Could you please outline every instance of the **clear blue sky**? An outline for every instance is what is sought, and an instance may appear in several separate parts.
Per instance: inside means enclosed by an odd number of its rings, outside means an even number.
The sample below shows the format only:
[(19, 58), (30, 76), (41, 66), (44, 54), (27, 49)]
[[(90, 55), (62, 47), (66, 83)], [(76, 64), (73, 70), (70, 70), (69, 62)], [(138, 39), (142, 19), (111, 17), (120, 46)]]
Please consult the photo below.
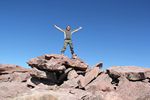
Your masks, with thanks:
[[(150, 0), (0, 0), (0, 59), (0, 63), (5, 64), (17, 64), (26, 67), (28, 67), (26, 63), (29, 59), (38, 56), (45, 54), (59, 53), (63, 45), (63, 34), (54, 28), (53, 25), (56, 24), (64, 29), (67, 25), (71, 25), (73, 29), (81, 26), (84, 28), (78, 32), (73, 34), (73, 38), (74, 48), (77, 55), (90, 65), (94, 65), (96, 63), (100, 61), (104, 61), (104, 68), (117, 65), (119, 66), (124, 65), (133, 65), (146, 67), (150, 67)], [(68, 55), (70, 58), (69, 46), (64, 54)]]

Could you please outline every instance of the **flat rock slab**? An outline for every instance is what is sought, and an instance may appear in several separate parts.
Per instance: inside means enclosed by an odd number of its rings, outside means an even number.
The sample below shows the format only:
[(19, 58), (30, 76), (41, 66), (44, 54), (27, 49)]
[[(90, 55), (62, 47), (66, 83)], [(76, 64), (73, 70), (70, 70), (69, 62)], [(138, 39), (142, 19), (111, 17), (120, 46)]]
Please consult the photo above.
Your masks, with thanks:
[(78, 82), (83, 76), (82, 75), (78, 75), (78, 77), (65, 81), (64, 82), (61, 86), (61, 88), (75, 88), (79, 86)]
[(41, 70), (56, 71), (63, 71), (67, 68), (69, 67), (72, 68), (79, 70), (86, 70), (88, 67), (88, 65), (78, 58), (72, 59), (69, 58), (63, 55), (55, 54), (48, 54), (35, 58), (33, 58), (27, 62), (29, 66), (33, 67), (37, 67), (36, 68)]
[(9, 64), (0, 64), (0, 82), (8, 82), (9, 81), (10, 82), (15, 81), (19, 82), (28, 81), (26, 80), (30, 78), (30, 76), (31, 70), (26, 68), (21, 67), (21, 66)]
[(113, 91), (114, 89), (114, 87), (111, 83), (112, 80), (111, 79), (108, 75), (109, 74), (101, 73), (97, 78), (86, 86), (85, 89), (87, 91), (93, 92), (97, 91), (101, 91), (106, 92)]
[(0, 74), (4, 74), (2, 73), (7, 74), (15, 72), (30, 72), (32, 70), (27, 69), (17, 65), (9, 64), (0, 64)]
[(150, 78), (150, 69), (149, 68), (145, 68), (133, 66), (114, 66), (116, 67), (112, 67), (108, 69), (107, 70), (108, 74), (113, 78), (118, 78), (122, 76), (122, 77), (126, 77), (128, 80), (133, 81), (143, 80), (147, 78)]
[[(117, 87), (115, 92), (119, 94), (122, 99), (123, 97), (123, 100), (150, 100), (150, 98), (145, 97), (145, 96), (150, 95), (150, 84), (148, 83), (146, 83), (142, 81), (137, 81), (131, 82), (133, 81), (129, 81), (126, 79), (120, 79), (120, 81)], [(145, 98), (142, 99), (138, 99), (142, 97), (143, 97)]]
[(83, 88), (88, 84), (95, 78), (97, 77), (100, 72), (100, 70), (99, 66), (94, 67), (93, 69), (86, 73), (84, 77), (80, 79), (79, 83), (79, 87), (82, 88)]

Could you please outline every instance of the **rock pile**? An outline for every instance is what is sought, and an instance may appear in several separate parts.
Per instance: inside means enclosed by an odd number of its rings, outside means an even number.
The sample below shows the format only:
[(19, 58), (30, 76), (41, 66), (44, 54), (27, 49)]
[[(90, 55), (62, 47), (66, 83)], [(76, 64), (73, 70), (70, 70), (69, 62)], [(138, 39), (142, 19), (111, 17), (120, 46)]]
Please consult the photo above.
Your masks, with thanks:
[(102, 71), (101, 68), (103, 65), (101, 62), (90, 68), (87, 64), (77, 57), (71, 59), (63, 55), (53, 54), (48, 54), (46, 55), (40, 56), (36, 58), (32, 58), (32, 59), (28, 61), (28, 65), (32, 67), (30, 69), (26, 69), (22, 67), (15, 65), (0, 65), (0, 100), (150, 100), (150, 68), (145, 68), (133, 66), (115, 66), (110, 68), (105, 71)]
[(0, 64), (0, 100), (12, 100), (12, 98), (17, 96), (17, 95), (25, 92), (30, 91), (30, 88), (27, 87), (27, 80), (30, 79), (31, 76), (30, 75), (31, 70), (29, 69), (27, 69), (17, 65), (5, 64)]
[(30, 78), (30, 74), (31, 70), (23, 68), (23, 67), (16, 65), (4, 64), (0, 64), (0, 82), (13, 82), (11, 81), (15, 82), (13, 81), (20, 82), (25, 82)]
[[(89, 69), (87, 64), (85, 63), (80, 59), (76, 57), (72, 59), (69, 58), (63, 55), (54, 54), (48, 55), (49, 54), (42, 56), (29, 60), (28, 65), (32, 67), (33, 71), (31, 74), (32, 77), (40, 79), (43, 79), (49, 82), (52, 82), (48, 84), (53, 84), (62, 85), (62, 87), (66, 87), (70, 85), (75, 84), (77, 84), (72, 87), (78, 87), (83, 88), (95, 78), (96, 78), (99, 73), (101, 72), (100, 69), (102, 67), (102, 63), (97, 64), (93, 69)], [(72, 84), (69, 84), (69, 82), (72, 82)], [(86, 77), (83, 77), (84, 76)], [(69, 81), (70, 80), (72, 81)], [(65, 82), (66, 81), (68, 82)]]

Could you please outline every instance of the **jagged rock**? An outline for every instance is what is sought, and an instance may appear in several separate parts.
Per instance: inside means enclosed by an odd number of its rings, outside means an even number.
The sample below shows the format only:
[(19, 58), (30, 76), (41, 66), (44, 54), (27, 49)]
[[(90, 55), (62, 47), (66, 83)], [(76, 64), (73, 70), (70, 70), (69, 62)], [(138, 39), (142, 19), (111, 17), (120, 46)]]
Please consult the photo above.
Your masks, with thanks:
[(101, 73), (97, 78), (85, 87), (85, 90), (92, 92), (100, 91), (107, 92), (115, 90), (114, 89), (114, 87), (111, 83), (112, 79), (108, 76), (109, 75), (105, 73)]
[(110, 76), (110, 77), (114, 78), (118, 78), (122, 76), (127, 78), (128, 80), (133, 81), (143, 80), (149, 77), (150, 73), (150, 69), (143, 68), (139, 67), (131, 66), (121, 66), (123, 67), (119, 66), (115, 66), (117, 67), (112, 67), (107, 70), (107, 71)]
[(0, 74), (8, 74), (16, 72), (22, 72), (23, 73), (31, 71), (30, 70), (17, 65), (7, 64), (0, 64)]
[(28, 78), (29, 80), (30, 76), (31, 70), (21, 67), (17, 65), (5, 64), (0, 64), (0, 82), (9, 82), (7, 81), (11, 82), (14, 81), (23, 82), (27, 81)]
[(79, 80), (84, 76), (81, 75), (76, 76), (78, 77), (65, 81), (64, 82), (60, 87), (65, 88), (75, 88), (79, 86), (78, 81), (79, 83)]
[[(77, 77), (77, 72), (81, 71), (81, 72), (85, 73), (86, 68), (87, 70), (88, 65), (83, 62), (83, 61), (76, 57), (77, 58), (71, 59), (63, 55), (54, 54), (48, 55), (49, 54), (35, 58), (31, 59), (28, 63), (33, 69), (32, 77), (42, 78), (51, 80), (52, 81), (54, 80), (56, 84), (62, 84), (64, 80), (66, 80), (67, 76), (69, 78)], [(73, 72), (74, 71), (75, 71), (74, 73), (73, 75)], [(72, 70), (73, 70), (72, 72), (71, 70)], [(75, 76), (73, 76), (74, 74)]]
[(44, 71), (39, 70), (35, 68), (32, 68), (32, 71), (31, 76), (33, 77), (46, 79), (50, 81), (55, 83), (57, 80), (57, 78), (56, 73), (52, 72)]
[(134, 67), (130, 66), (126, 67), (114, 67), (110, 68), (105, 72), (100, 70), (102, 63), (98, 63), (92, 69), (86, 64), (76, 56), (71, 59), (63, 55), (51, 54), (53, 55), (45, 55), (32, 59), (27, 63), (33, 68), (29, 69), (23, 68), (19, 66), (15, 65), (0, 65), (0, 100), (50, 100), (48, 99), (55, 100), (149, 100), (150, 94), (150, 69), (146, 68)]
[[(123, 100), (136, 100), (141, 97), (143, 97), (150, 93), (150, 84), (148, 83), (146, 83), (142, 81), (133, 81), (135, 82), (131, 81), (130, 81), (124, 77), (125, 78), (121, 77), (120, 76), (118, 86), (116, 87), (116, 91), (114, 92), (118, 93)], [(146, 100), (145, 98), (144, 100)]]
[(68, 80), (78, 77), (78, 75), (76, 71), (74, 70), (72, 70), (68, 73), (67, 78)]
[(67, 57), (63, 55), (54, 54), (48, 55), (49, 54), (42, 56), (35, 58), (34, 58), (30, 60), (29, 59), (28, 65), (32, 67), (36, 67), (36, 68), (41, 70), (56, 71), (63, 71), (67, 68), (65, 67), (69, 68), (68, 67), (81, 70), (86, 70), (88, 66), (88, 65), (81, 60), (77, 58), (75, 59), (70, 59)]
[(64, 73), (62, 73), (58, 79), (58, 82), (61, 83), (66, 79), (68, 74), (72, 69), (73, 68), (69, 68), (65, 70)]
[(150, 69), (138, 67), (127, 66), (123, 67), (124, 66), (120, 67), (120, 66), (118, 67), (113, 67), (107, 70), (107, 71), (109, 75), (116, 84), (117, 82), (116, 90), (115, 92), (119, 94), (120, 97), (124, 100), (136, 100), (141, 97), (144, 97), (145, 95), (150, 93), (150, 87), (149, 82), (145, 82), (143, 81), (147, 79), (147, 74), (148, 76), (149, 72)]
[(46, 76), (46, 72), (39, 70), (34, 67), (33, 66), (31, 76), (34, 77), (43, 78), (47, 78), (48, 80), (47, 74)]
[(98, 64), (96, 64), (94, 68), (85, 74), (85, 77), (81, 78), (79, 82), (79, 87), (82, 88), (83, 88), (95, 78), (97, 77), (100, 72), (100, 68), (103, 67), (101, 65), (103, 64), (100, 63)]

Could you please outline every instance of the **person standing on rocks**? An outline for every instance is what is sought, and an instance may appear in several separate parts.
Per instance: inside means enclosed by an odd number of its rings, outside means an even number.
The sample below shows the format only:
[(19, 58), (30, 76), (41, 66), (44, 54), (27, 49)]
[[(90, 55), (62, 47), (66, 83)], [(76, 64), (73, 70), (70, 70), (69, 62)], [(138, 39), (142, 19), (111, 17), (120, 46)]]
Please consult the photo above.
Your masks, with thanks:
[(68, 25), (65, 30), (63, 29), (62, 29), (56, 25), (53, 26), (56, 28), (60, 31), (64, 33), (64, 45), (61, 51), (61, 54), (65, 54), (64, 53), (68, 44), (70, 47), (70, 48), (72, 56), (76, 56), (75, 55), (73, 47), (72, 39), (71, 38), (73, 33), (78, 31), (83, 28), (81, 27), (79, 27), (79, 28), (72, 31), (71, 32), (71, 27)]

